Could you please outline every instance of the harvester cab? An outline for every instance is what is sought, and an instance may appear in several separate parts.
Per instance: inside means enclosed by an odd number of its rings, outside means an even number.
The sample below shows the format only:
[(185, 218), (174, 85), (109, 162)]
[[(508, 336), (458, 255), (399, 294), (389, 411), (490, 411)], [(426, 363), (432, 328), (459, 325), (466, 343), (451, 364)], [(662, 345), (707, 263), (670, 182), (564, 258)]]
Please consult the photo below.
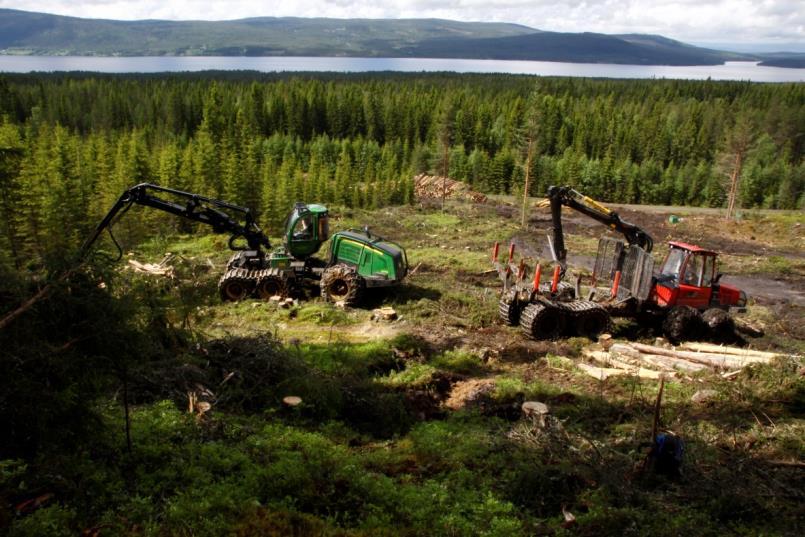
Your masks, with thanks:
[(306, 204), (298, 202), (285, 220), (284, 243), (286, 251), (294, 258), (303, 260), (317, 253), (322, 245), (329, 237), (329, 220), (327, 208), (321, 205), (313, 204)]
[(721, 274), (717, 272), (717, 253), (697, 246), (681, 242), (669, 242), (670, 248), (660, 269), (655, 278), (656, 284), (653, 290), (653, 298), (657, 305), (662, 307), (689, 306), (698, 310), (705, 310), (712, 307), (744, 309), (747, 298), (745, 293), (731, 286), (720, 283)]

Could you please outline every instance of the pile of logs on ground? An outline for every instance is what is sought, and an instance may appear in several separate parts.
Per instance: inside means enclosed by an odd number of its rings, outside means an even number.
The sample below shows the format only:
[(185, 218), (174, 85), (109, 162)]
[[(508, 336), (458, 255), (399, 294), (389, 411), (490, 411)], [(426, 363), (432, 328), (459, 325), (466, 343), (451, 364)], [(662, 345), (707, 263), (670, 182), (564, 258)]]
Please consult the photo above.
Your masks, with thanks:
[(447, 199), (455, 199), (479, 203), (483, 203), (487, 201), (487, 196), (481, 193), (471, 190), (468, 184), (440, 176), (434, 176), (421, 174), (414, 177), (414, 190), (416, 199), (440, 199), (444, 196)]
[(608, 350), (585, 350), (582, 354), (604, 367), (581, 363), (576, 365), (591, 377), (603, 380), (612, 376), (628, 375), (651, 379), (681, 377), (702, 371), (716, 371), (727, 377), (734, 375), (745, 366), (756, 363), (769, 363), (780, 355), (775, 353), (704, 343), (687, 342), (675, 348), (637, 343), (616, 343), (609, 345)]

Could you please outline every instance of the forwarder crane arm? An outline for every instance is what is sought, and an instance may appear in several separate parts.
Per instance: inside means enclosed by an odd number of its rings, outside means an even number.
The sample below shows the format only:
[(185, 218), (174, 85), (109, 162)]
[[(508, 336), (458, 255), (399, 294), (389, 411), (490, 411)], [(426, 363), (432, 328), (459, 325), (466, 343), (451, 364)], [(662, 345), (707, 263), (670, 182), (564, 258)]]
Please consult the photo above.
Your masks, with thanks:
[(630, 245), (637, 245), (650, 254), (653, 247), (653, 239), (645, 230), (631, 223), (621, 220), (618, 214), (591, 198), (582, 194), (568, 186), (550, 186), (548, 190), (548, 199), (551, 209), (553, 228), (553, 236), (552, 251), (556, 261), (561, 267), (561, 274), (565, 275), (567, 251), (564, 244), (563, 230), (561, 218), (562, 206), (571, 208), (601, 223), (622, 234)]
[[(123, 193), (82, 247), (81, 252), (82, 259), (88, 254), (92, 246), (104, 230), (108, 229), (111, 237), (122, 256), (122, 251), (111, 233), (111, 227), (116, 217), (121, 216), (135, 204), (155, 208), (197, 222), (210, 225), (215, 233), (231, 233), (228, 245), (231, 250), (253, 250), (262, 256), (262, 248), (271, 248), (269, 240), (256, 223), (250, 209), (200, 195), (147, 183), (142, 183), (130, 188)], [(182, 203), (155, 195), (161, 192), (175, 198), (186, 200)], [(239, 239), (245, 240), (246, 246), (235, 245)], [(239, 218), (233, 215), (238, 214)]]

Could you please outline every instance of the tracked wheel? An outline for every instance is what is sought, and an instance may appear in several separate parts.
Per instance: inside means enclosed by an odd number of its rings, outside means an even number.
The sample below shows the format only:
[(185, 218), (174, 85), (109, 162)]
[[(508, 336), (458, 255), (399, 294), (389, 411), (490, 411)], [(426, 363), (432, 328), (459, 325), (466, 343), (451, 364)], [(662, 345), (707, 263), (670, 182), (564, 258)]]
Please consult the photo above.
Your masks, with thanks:
[(353, 306), (360, 302), (364, 285), (362, 279), (354, 269), (344, 264), (337, 264), (325, 270), (320, 281), (321, 294), (327, 301), (339, 302), (343, 301), (346, 305)]
[(570, 316), (568, 328), (573, 334), (594, 339), (610, 329), (611, 318), (609, 313), (600, 305), (591, 301), (577, 301), (565, 304), (569, 311), (568, 312)]
[(250, 270), (234, 268), (227, 271), (222, 277), (219, 282), (219, 292), (223, 301), (238, 301), (242, 300), (251, 294), (254, 288), (254, 281), (250, 276)]
[(663, 322), (663, 334), (674, 344), (684, 341), (692, 341), (700, 339), (704, 330), (705, 325), (698, 310), (689, 306), (676, 306), (669, 311)]
[(562, 334), (565, 324), (565, 318), (564, 311), (558, 307), (551, 306), (540, 303), (528, 304), (522, 311), (520, 318), (520, 325), (527, 335), (537, 340), (544, 340), (555, 339)]
[(520, 323), (520, 318), (523, 307), (521, 303), (508, 297), (501, 297), (499, 304), (499, 315), (502, 321), (510, 326), (516, 326)]
[(736, 332), (735, 322), (727, 311), (717, 308), (711, 308), (702, 313), (702, 319), (708, 330), (709, 337), (717, 341), (725, 342), (730, 341), (735, 338)]
[(263, 300), (267, 300), (274, 296), (286, 297), (288, 293), (287, 282), (281, 276), (275, 275), (263, 276), (257, 283), (256, 290), (257, 296)]

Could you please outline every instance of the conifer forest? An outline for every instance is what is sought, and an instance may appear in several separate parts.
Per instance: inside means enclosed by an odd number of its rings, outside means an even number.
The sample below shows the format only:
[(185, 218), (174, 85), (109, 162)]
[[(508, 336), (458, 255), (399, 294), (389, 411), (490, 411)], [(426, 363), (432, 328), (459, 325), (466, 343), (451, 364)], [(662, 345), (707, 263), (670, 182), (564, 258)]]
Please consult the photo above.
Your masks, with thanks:
[[(268, 228), (279, 225), (292, 201), (304, 199), (367, 209), (412, 202), (412, 177), (421, 172), (442, 172), (447, 161), (450, 175), (485, 193), (506, 194), (523, 190), (525, 139), (534, 138), (537, 158), (531, 160), (529, 193), (540, 196), (550, 184), (568, 184), (597, 199), (608, 202), (719, 207), (726, 203), (726, 185), (736, 144), (749, 143), (741, 184), (741, 206), (788, 209), (802, 208), (805, 177), (801, 128), (805, 121), (805, 87), (801, 84), (764, 85), (735, 82), (574, 80), (495, 75), (410, 75), (268, 76), (231, 74), (217, 78), (196, 75), (152, 76), (6, 75), (0, 83), (0, 111), (4, 157), (3, 211), (8, 217), (2, 236), (6, 253), (15, 244), (39, 248), (58, 232), (62, 246), (74, 246), (126, 187), (146, 181), (223, 199), (252, 208)], [(19, 263), (22, 251), (11, 255)]]
[[(234, 536), (802, 535), (805, 499), (802, 472), (805, 449), (805, 216), (805, 84), (664, 80), (623, 80), (445, 73), (263, 73), (234, 71), (160, 74), (37, 73), (0, 75), (0, 536)], [(539, 201), (551, 185), (568, 185), (609, 206), (653, 235), (658, 264), (672, 239), (718, 252), (718, 273), (749, 296), (741, 322), (757, 333), (739, 342), (756, 360), (736, 370), (694, 366), (592, 378), (589, 362), (612, 344), (656, 344), (661, 333), (632, 319), (617, 319), (602, 340), (580, 337), (535, 341), (500, 320), (500, 283), (489, 259), (493, 243), (517, 244), (517, 254), (541, 259), (546, 279), (552, 262), (544, 243), (552, 221)], [(91, 255), (80, 257), (81, 247), (126, 188), (147, 182), (248, 207), (275, 248), (281, 243), (286, 217), (297, 201), (327, 206), (330, 230), (365, 229), (405, 247), (409, 271), (399, 286), (375, 290), (360, 307), (341, 307), (312, 292), (222, 302), (218, 286), (230, 255), (226, 237), (175, 215), (138, 206), (114, 223), (114, 244), (103, 234)], [(567, 210), (565, 236), (571, 273), (587, 282), (604, 227)], [(664, 476), (647, 470), (648, 451), (659, 429), (684, 439), (680, 470)], [(424, 199), (414, 184), (420, 174), (451, 178), (485, 197)]]

